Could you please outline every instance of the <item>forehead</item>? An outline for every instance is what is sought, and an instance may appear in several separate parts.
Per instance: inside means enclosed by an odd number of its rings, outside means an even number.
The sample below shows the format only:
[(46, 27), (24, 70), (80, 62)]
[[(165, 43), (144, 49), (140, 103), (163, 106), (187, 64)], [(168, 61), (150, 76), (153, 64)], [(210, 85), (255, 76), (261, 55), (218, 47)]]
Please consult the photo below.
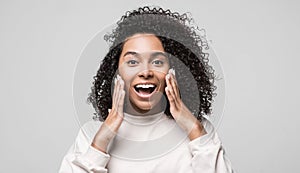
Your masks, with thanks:
[(164, 51), (164, 49), (160, 40), (159, 39), (159, 38), (152, 34), (136, 34), (126, 39), (123, 48), (122, 53), (121, 55), (127, 52), (128, 51), (133, 51), (139, 53), (154, 51)]

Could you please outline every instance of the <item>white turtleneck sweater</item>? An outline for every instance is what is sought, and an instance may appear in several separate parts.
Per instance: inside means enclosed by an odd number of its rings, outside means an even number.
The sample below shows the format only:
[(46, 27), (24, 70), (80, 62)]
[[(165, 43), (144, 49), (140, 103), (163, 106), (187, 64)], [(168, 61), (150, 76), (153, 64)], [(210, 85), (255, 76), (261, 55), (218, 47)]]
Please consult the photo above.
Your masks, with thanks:
[(84, 173), (88, 172), (93, 173), (129, 173), (170, 173), (229, 173), (233, 172), (230, 162), (226, 157), (220, 141), (211, 123), (206, 119), (202, 122), (207, 133), (206, 135), (200, 137), (190, 141), (186, 133), (181, 130), (174, 120), (169, 118), (163, 112), (149, 116), (136, 116), (125, 113), (123, 121), (119, 129), (117, 134), (108, 147), (108, 155), (91, 147), (91, 143), (102, 122), (98, 121), (87, 122), (80, 130), (75, 142), (71, 147), (61, 163), (60, 173)]

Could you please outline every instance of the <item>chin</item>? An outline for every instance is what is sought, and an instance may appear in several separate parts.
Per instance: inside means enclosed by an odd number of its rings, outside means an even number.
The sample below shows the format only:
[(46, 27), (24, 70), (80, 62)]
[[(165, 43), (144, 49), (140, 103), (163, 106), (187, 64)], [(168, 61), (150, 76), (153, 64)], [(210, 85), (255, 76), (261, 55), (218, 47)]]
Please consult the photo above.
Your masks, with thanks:
[(143, 112), (146, 111), (150, 111), (153, 107), (154, 104), (152, 102), (152, 104), (149, 102), (144, 102), (140, 103), (133, 103), (134, 106), (133, 107), (137, 110), (139, 110)]

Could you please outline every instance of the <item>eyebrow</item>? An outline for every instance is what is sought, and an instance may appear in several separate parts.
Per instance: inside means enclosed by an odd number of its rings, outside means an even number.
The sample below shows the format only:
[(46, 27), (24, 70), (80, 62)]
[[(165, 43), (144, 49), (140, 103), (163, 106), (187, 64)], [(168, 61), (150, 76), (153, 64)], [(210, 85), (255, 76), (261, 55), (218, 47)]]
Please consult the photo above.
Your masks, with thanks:
[[(152, 58), (157, 56), (160, 55), (165, 56), (167, 58), (168, 57), (166, 53), (164, 52), (154, 52), (152, 53), (151, 53), (150, 57)], [(128, 55), (137, 55), (137, 57), (140, 57), (140, 53), (138, 53), (133, 51), (129, 51), (127, 52), (122, 56), (124, 57)]]
[(128, 55), (140, 55), (136, 52), (132, 51), (130, 51), (126, 52), (123, 56), (124, 57)]
[(150, 57), (152, 58), (156, 58), (154, 57), (161, 55), (167, 58), (168, 58), (167, 54), (164, 52), (153, 52)]

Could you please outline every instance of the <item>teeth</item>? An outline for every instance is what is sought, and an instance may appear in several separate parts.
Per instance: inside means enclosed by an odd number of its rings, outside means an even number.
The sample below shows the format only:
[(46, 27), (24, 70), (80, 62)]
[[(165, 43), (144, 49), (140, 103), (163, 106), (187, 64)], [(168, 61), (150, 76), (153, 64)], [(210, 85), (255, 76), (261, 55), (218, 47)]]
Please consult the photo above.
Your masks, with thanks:
[(135, 88), (153, 88), (156, 86), (152, 84), (139, 84), (135, 86), (137, 87)]

